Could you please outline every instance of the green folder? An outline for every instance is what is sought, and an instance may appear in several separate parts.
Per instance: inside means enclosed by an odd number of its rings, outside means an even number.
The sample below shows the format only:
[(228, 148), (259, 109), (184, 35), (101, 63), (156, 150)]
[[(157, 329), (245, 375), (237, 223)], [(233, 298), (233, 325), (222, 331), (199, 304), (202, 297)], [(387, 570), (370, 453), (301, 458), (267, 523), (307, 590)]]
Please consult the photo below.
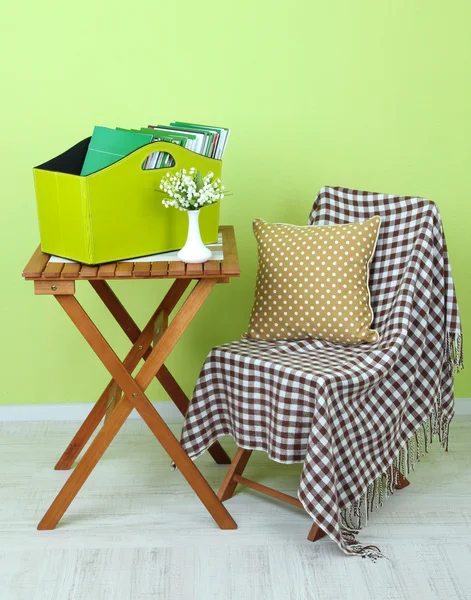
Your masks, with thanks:
[(153, 141), (153, 136), (150, 134), (112, 129), (104, 127), (96, 126), (93, 133), (81, 172), (81, 176), (85, 176), (100, 170), (114, 163), (139, 148)]

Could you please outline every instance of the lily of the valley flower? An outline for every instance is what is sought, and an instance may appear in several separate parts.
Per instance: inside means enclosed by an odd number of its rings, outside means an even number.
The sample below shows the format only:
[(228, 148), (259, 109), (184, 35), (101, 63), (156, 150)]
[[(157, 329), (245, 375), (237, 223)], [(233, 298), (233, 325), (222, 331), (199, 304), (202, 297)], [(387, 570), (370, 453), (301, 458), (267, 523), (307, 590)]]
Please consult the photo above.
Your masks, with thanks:
[(212, 204), (222, 199), (225, 196), (224, 189), (219, 178), (214, 181), (214, 173), (210, 172), (203, 178), (201, 174), (196, 168), (192, 167), (188, 174), (186, 169), (173, 173), (168, 173), (162, 178), (159, 188), (168, 196), (161, 201), (166, 208), (173, 207), (182, 210), (197, 210), (201, 208)]

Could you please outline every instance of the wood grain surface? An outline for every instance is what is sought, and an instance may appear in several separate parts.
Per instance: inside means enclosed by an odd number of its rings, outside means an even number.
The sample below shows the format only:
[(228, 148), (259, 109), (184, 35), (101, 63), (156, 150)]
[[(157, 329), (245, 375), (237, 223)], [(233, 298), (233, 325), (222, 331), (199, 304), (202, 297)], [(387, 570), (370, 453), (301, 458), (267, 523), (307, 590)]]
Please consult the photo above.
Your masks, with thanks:
[[(468, 600), (471, 595), (471, 417), (457, 417), (451, 425), (450, 452), (444, 453), (435, 442), (411, 476), (411, 486), (388, 499), (383, 508), (374, 512), (367, 528), (358, 537), (365, 543), (377, 544), (389, 558), (376, 563), (343, 555), (329, 537), (312, 544), (305, 539), (311, 520), (304, 512), (242, 487), (226, 504), (240, 527), (234, 531), (221, 531), (179, 473), (170, 469), (168, 457), (141, 421), (128, 421), (63, 519), (63, 525), (50, 532), (37, 532), (36, 523), (69, 473), (51, 468), (78, 426), (75, 422), (37, 423), (0, 423), (0, 595), (2, 600), (420, 600)], [(260, 452), (254, 452), (245, 471), (247, 476), (291, 495), (296, 495), (301, 465), (278, 465)], [(214, 490), (220, 485), (227, 470), (206, 454), (196, 461)], [(231, 456), (236, 448), (232, 440), (225, 438), (222, 442)], [(171, 427), (177, 438), (181, 429), (178, 425)]]

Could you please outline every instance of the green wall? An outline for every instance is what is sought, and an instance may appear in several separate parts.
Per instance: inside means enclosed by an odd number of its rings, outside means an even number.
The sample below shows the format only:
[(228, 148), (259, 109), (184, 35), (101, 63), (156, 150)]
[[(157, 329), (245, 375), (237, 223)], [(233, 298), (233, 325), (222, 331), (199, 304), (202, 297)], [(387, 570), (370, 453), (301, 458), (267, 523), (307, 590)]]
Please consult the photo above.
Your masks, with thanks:
[[(1, 92), (2, 230), (2, 381), (0, 403), (85, 402), (97, 397), (108, 377), (53, 298), (34, 296), (32, 286), (19, 276), (38, 240), (31, 167), (52, 157), (91, 133), (95, 124), (130, 127), (176, 119), (226, 125), (233, 129), (223, 169), (226, 186), (235, 192), (222, 207), (222, 222), (235, 224), (241, 257), (242, 278), (215, 289), (168, 363), (189, 393), (211, 346), (239, 337), (246, 325), (252, 301), (256, 261), (250, 223), (254, 217), (305, 224), (317, 191), (323, 184), (429, 197), (439, 205), (444, 221), (466, 336), (471, 337), (470, 281), (468, 263), (471, 252), (471, 172), (470, 161), (471, 51), (469, 31), (471, 12), (469, 1), (409, 0), (342, 0), (293, 2), (198, 0), (120, 2), (84, 0), (78, 3), (26, 1), (2, 8), (1, 57)], [(116, 283), (115, 288), (142, 324), (166, 286), (160, 282)], [(128, 345), (85, 283), (78, 286), (78, 298), (100, 322), (122, 356)], [(457, 397), (471, 397), (470, 369), (457, 376)], [(164, 393), (154, 386), (150, 396), (162, 399)]]

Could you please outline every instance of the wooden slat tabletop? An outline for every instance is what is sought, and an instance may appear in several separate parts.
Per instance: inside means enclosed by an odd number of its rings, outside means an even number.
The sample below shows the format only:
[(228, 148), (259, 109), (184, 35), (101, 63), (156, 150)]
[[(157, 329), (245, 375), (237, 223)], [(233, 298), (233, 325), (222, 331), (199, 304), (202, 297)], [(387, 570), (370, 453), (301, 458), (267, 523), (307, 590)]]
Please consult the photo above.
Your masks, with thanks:
[(143, 278), (150, 277), (151, 269), (151, 262), (136, 262), (134, 266), (133, 274), (135, 278), (136, 277)]
[(240, 272), (234, 230), (233, 226), (221, 226), (219, 230), (222, 234), (223, 261), (211, 260), (203, 264), (186, 264), (180, 261), (162, 262), (130, 262), (110, 263), (92, 266), (78, 263), (71, 263), (49, 262), (50, 255), (42, 252), (38, 246), (21, 275), (27, 280), (80, 279), (112, 279), (175, 278), (189, 278), (194, 279), (232, 277), (239, 276)]
[(151, 277), (156, 278), (163, 278), (167, 277), (168, 269), (168, 263), (167, 261), (164, 261), (160, 262), (152, 262), (151, 265)]
[(79, 273), (79, 278), (82, 279), (89, 279), (96, 278), (97, 276), (99, 266), (82, 265), (81, 269)]
[(100, 266), (97, 273), (97, 277), (102, 278), (110, 278), (114, 277), (115, 271), (116, 271), (117, 263), (108, 263)]
[(60, 275), (64, 278), (69, 278), (74, 279), (78, 278), (80, 270), (82, 265), (79, 263), (66, 263)]
[(210, 260), (203, 264), (203, 266), (204, 272), (206, 276), (209, 276), (220, 275), (221, 269), (221, 261), (211, 260)]
[(42, 274), (44, 278), (50, 279), (55, 279), (60, 278), (60, 274), (62, 270), (64, 267), (64, 263), (48, 263), (45, 268)]
[(115, 273), (115, 277), (118, 278), (132, 278), (133, 269), (134, 267), (134, 263), (127, 262), (125, 263), (119, 263), (117, 266)]
[(43, 272), (49, 260), (49, 255), (41, 252), (40, 246), (38, 246), (25, 268), (22, 275), (26, 278), (31, 279), (37, 278), (41, 278)]
[(201, 278), (203, 275), (203, 264), (201, 263), (193, 263), (195, 264), (188, 263), (186, 266), (186, 272), (187, 276), (191, 276), (195, 278)]

